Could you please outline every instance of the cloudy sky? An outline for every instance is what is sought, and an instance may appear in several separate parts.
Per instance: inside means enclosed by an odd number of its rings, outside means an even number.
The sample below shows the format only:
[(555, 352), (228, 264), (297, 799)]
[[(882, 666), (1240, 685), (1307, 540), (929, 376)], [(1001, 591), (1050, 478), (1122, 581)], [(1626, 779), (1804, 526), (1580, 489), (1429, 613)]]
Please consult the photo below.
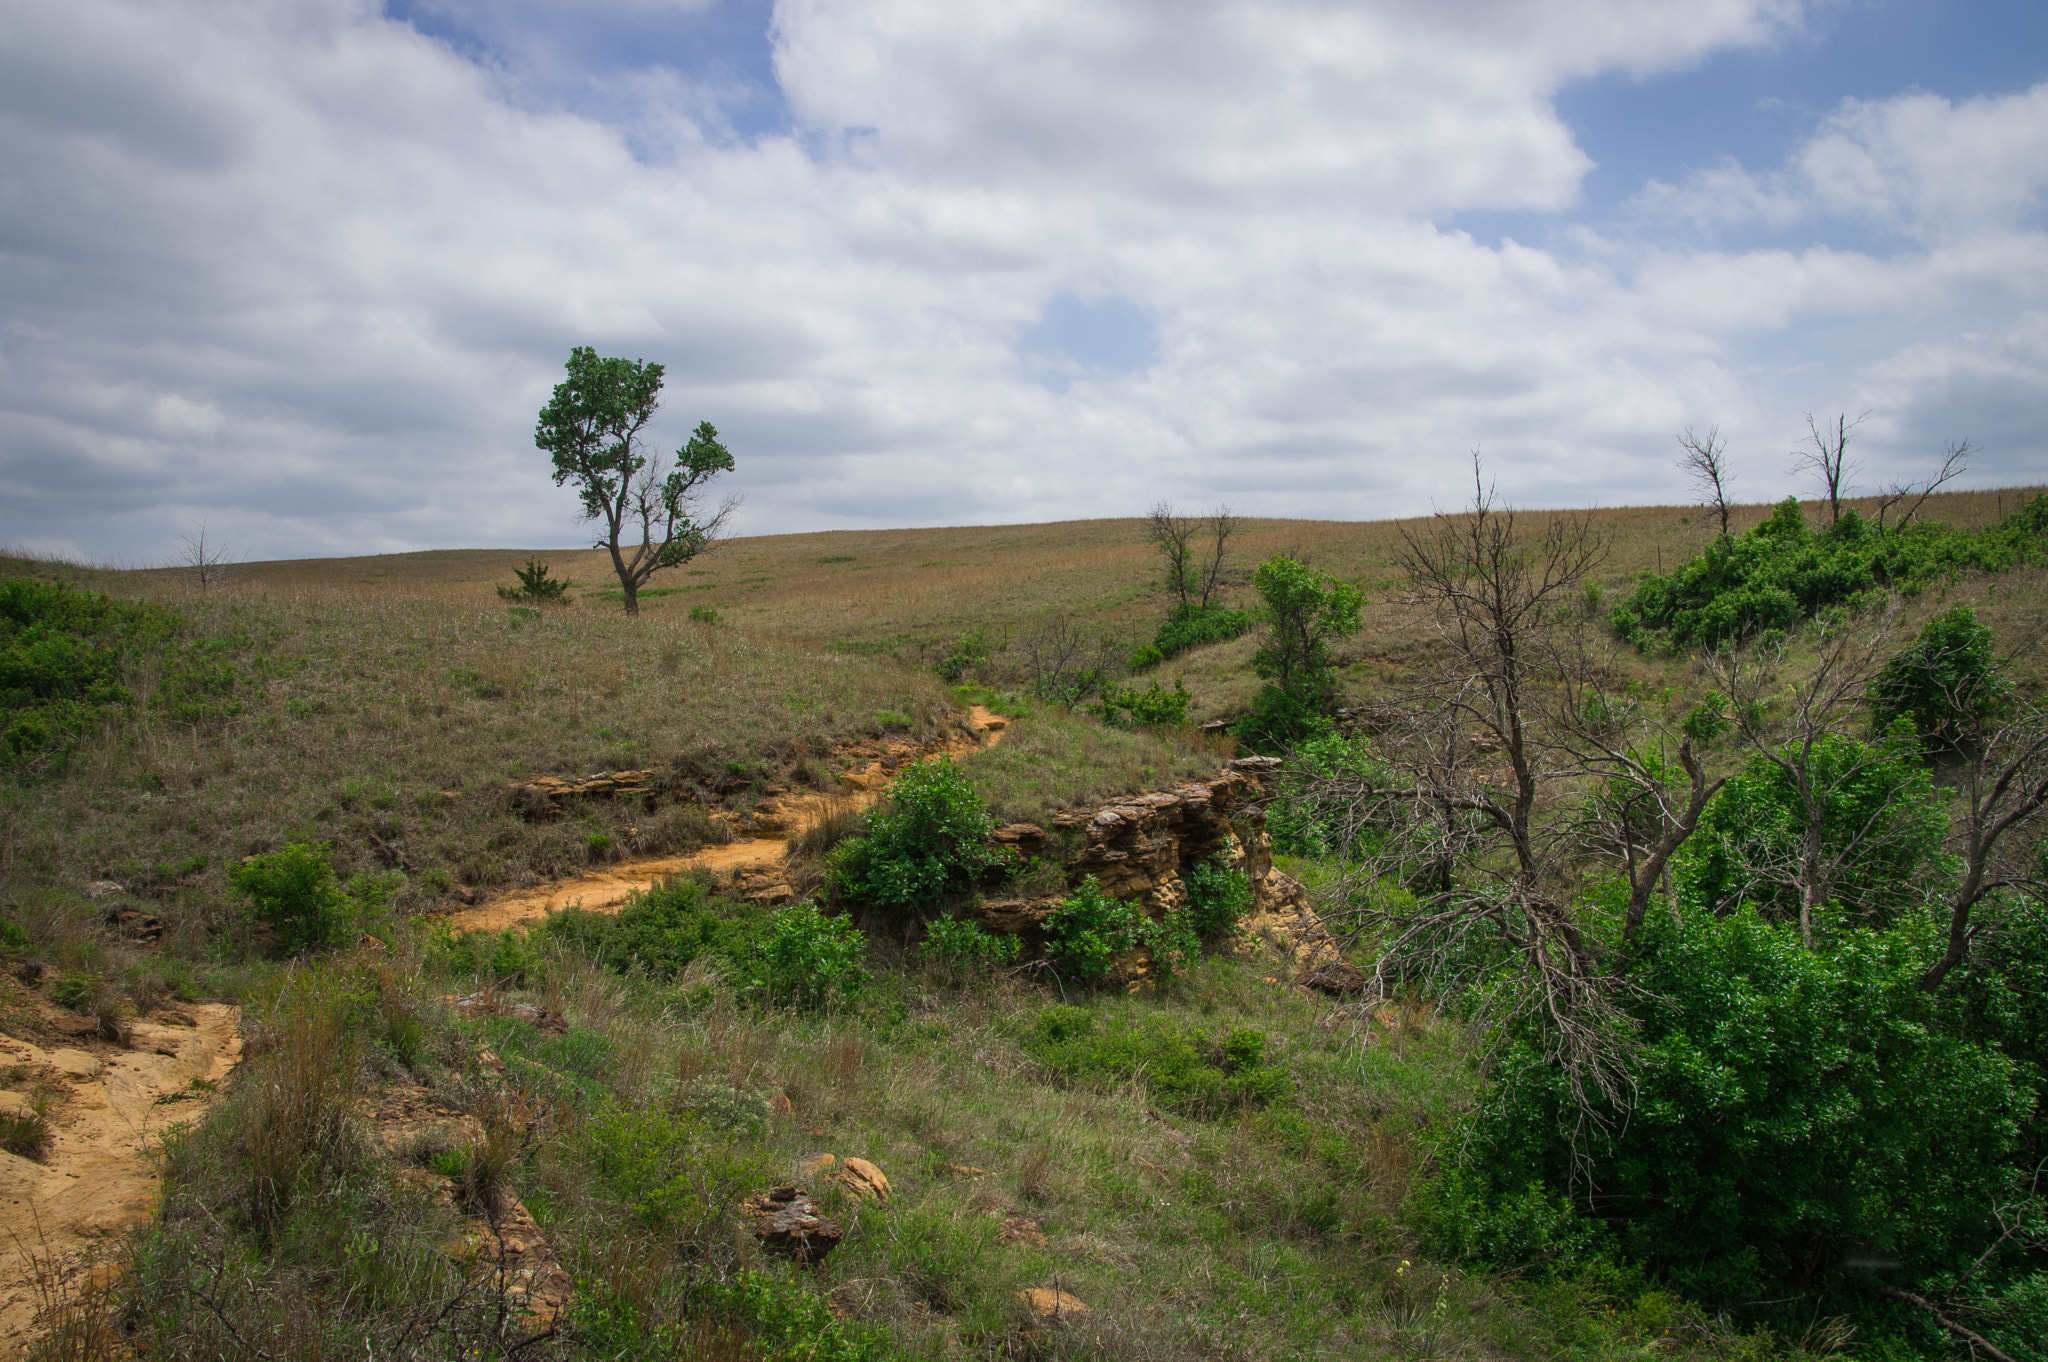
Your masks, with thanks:
[(573, 345), (665, 363), (670, 377), (657, 436), (672, 446), (709, 418), (736, 454), (745, 533), (1132, 515), (1159, 497), (1262, 514), (1368, 519), (1454, 503), (1476, 447), (1504, 492), (1527, 506), (1680, 499), (1675, 433), (1718, 423), (1749, 498), (1782, 497), (1805, 414), (1860, 413), (1865, 484), (1921, 473), (1953, 438), (1973, 441), (1977, 486), (2048, 476), (2048, 5), (1913, 0), (429, 0), (9, 0), (0, 30), (0, 543), (132, 564), (163, 562), (202, 520), (242, 558), (586, 542), (571, 492), (553, 487), (531, 426)]

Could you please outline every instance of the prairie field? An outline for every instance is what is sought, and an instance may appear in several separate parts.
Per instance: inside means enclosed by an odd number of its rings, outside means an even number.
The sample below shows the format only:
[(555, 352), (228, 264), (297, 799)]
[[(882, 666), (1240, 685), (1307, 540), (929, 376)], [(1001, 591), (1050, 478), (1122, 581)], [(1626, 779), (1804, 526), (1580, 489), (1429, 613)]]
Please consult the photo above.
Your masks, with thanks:
[[(1040, 525), (745, 536), (657, 576), (626, 618), (601, 551), (469, 550), (236, 564), (202, 591), (184, 569), (122, 570), (4, 557), (0, 574), (161, 608), (165, 643), (123, 655), (119, 697), (62, 749), (25, 749), (0, 777), (0, 888), (10, 964), (0, 1030), (46, 1039), (69, 1012), (96, 1018), (81, 1044), (116, 1065), (136, 1022), (175, 1026), (179, 1008), (221, 1001), (241, 1008), (244, 1060), (153, 1152), (164, 1183), (159, 1212), (68, 1256), (19, 1254), (8, 1283), (45, 1305), (14, 1342), (39, 1357), (1408, 1358), (1963, 1356), (1956, 1333), (1814, 1297), (1808, 1319), (1702, 1303), (1623, 1248), (1451, 1252), (1428, 1218), (1498, 1077), (1486, 1009), (1407, 977), (1368, 1001), (1295, 987), (1287, 963), (1240, 939), (1117, 987), (1080, 984), (1024, 953), (944, 956), (929, 928), (995, 893), (1067, 892), (1056, 865), (953, 881), (914, 911), (862, 905), (842, 850), (885, 829), (852, 811), (789, 839), (790, 882), (826, 898), (806, 959), (845, 986), (794, 1005), (774, 981), (791, 906), (742, 900), (735, 883), (680, 875), (610, 924), (573, 913), (528, 932), (452, 934), (441, 919), (459, 907), (595, 868), (700, 852), (791, 794), (831, 794), (874, 753), (961, 741), (971, 703), (1005, 717), (1003, 741), (957, 759), (986, 825), (1031, 823), (1216, 774), (1248, 749), (1217, 727), (1253, 705), (1260, 631), (1174, 656), (1149, 675), (1191, 692), (1185, 724), (1132, 724), (1033, 692), (1038, 642), (1063, 625), (1112, 666), (1154, 635), (1169, 603), (1141, 520)], [(1362, 626), (1334, 643), (1335, 707), (1384, 701), (1445, 654), (1439, 615), (1418, 603), (1402, 555), (1415, 523), (1248, 520), (1231, 541), (1224, 600), (1251, 606), (1251, 569), (1280, 554), (1359, 588)], [(1569, 514), (1588, 518), (1605, 550), (1573, 597), (1608, 680), (1680, 712), (1710, 689), (1698, 652), (1633, 650), (1589, 623), (1597, 607), (1707, 551), (1716, 530), (1696, 507), (1523, 513), (1527, 537)], [(1899, 641), (1963, 604), (1990, 633), (2020, 705), (2042, 701), (2048, 566), (2026, 560), (2001, 573), (1957, 572), (1890, 604)], [(846, 1238), (814, 1268), (768, 1253), (735, 1218), (742, 1200), (804, 1180)], [(337, 925), (313, 947), (295, 948), (296, 919), (263, 917), (260, 873), (297, 866)], [(7, 1081), (58, 1141), (0, 1159), (54, 1159), (84, 1103), (21, 1066)], [(1997, 525), (2040, 489), (1938, 494), (1923, 515), (1964, 530)], [(535, 808), (528, 781), (636, 772), (632, 795)], [(1330, 864), (1283, 844), (1276, 862), (1330, 912), (1351, 892)], [(871, 1160), (893, 1185), (885, 1200), (800, 1169), (818, 1153)], [(576, 583), (564, 607), (500, 599), (530, 557)], [(538, 1247), (510, 1286), (512, 1206), (564, 1285), (542, 1310)], [(1086, 1304), (1047, 1316), (1034, 1290)], [(1786, 655), (1801, 664), (1827, 647), (1800, 638)], [(1772, 512), (1738, 507), (1738, 536)], [(1343, 943), (1369, 969), (1373, 941)]]

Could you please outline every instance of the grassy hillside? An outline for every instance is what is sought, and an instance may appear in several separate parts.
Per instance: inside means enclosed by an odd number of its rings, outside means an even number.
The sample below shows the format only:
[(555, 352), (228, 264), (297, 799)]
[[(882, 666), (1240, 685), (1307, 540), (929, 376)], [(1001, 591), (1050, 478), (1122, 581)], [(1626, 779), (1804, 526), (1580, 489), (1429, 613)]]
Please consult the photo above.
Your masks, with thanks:
[[(916, 922), (871, 920), (859, 998), (825, 1010), (784, 1007), (748, 973), (770, 958), (768, 913), (696, 884), (692, 919), (621, 953), (566, 932), (452, 938), (433, 917), (464, 901), (619, 860), (691, 851), (729, 836), (714, 817), (794, 789), (831, 790), (857, 744), (935, 739), (959, 727), (967, 700), (991, 701), (1011, 718), (1003, 743), (963, 762), (995, 821), (1025, 821), (1216, 771), (1237, 748), (1197, 730), (1124, 729), (1023, 696), (1028, 639), (1064, 619), (1127, 654), (1163, 617), (1157, 559), (1135, 520), (748, 537), (656, 580), (633, 621), (606, 599), (602, 554), (540, 555), (579, 585), (567, 609), (521, 610), (497, 596), (527, 552), (485, 550), (246, 564), (204, 594), (176, 571), (121, 572), (0, 559), (0, 577), (56, 582), (159, 608), (145, 643), (107, 642), (109, 676), (67, 741), (24, 752), (0, 778), (0, 887), (17, 987), (4, 1015), (45, 1029), (60, 1011), (169, 1018), (183, 999), (242, 1003), (248, 1060), (206, 1116), (169, 1144), (163, 1217), (108, 1246), (120, 1283), (65, 1319), (44, 1355), (506, 1357), (1807, 1357), (1854, 1352), (1853, 1325), (1817, 1315), (1802, 1334), (1702, 1309), (1620, 1256), (1505, 1268), (1428, 1258), (1412, 1192), (1459, 1157), (1447, 1145), (1486, 1095), (1486, 1033), (1415, 985), (1370, 1009), (1302, 991), (1257, 947), (1214, 950), (1160, 988), (1085, 990), (1043, 969), (991, 976), (916, 953)], [(1363, 587), (1365, 626), (1339, 649), (1344, 699), (1380, 697), (1437, 654), (1438, 636), (1395, 567), (1403, 525), (1260, 520), (1232, 543), (1237, 598), (1254, 563), (1284, 551)], [(351, 928), (339, 945), (288, 961), (230, 871), (291, 844), (320, 844)], [(2041, 697), (2044, 568), (1961, 575), (1902, 603), (1901, 636), (1958, 602), (1992, 628), (2024, 698)], [(1594, 577), (1611, 600), (1707, 544), (1706, 518), (1676, 507), (1592, 512), (1611, 547)], [(793, 1269), (734, 1227), (741, 1198), (803, 1180), (848, 1235), (821, 1268)], [(568, 1315), (535, 1317), (488, 1258), (500, 1191), (514, 1193), (575, 1289)], [(1165, 663), (1194, 693), (1194, 721), (1240, 713), (1256, 687), (1247, 637)], [(520, 802), (527, 778), (648, 768), (656, 801), (586, 800), (549, 819)], [(1635, 652), (1600, 636), (1610, 675), (1699, 691), (1688, 659)], [(797, 1170), (820, 1152), (871, 1159), (894, 1185), (884, 1204)], [(1937, 496), (1925, 514), (1961, 527), (1992, 524), (2031, 495), (2008, 491)], [(947, 689), (930, 664), (977, 629), (992, 646), (963, 689)], [(1089, 1311), (1049, 1321), (1018, 1293), (1063, 1290)], [(1328, 866), (1285, 863), (1314, 885)], [(1770, 512), (1739, 509), (1738, 533)]]

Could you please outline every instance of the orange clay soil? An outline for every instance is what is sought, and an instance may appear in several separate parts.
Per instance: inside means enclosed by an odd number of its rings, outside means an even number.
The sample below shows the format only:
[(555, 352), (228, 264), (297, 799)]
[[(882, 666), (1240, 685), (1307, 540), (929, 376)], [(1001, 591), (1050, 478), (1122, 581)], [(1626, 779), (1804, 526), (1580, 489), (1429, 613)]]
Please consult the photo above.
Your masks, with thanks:
[(18, 1355), (30, 1340), (43, 1305), (73, 1297), (96, 1258), (115, 1250), (122, 1232), (153, 1217), (160, 1181), (151, 1146), (170, 1126), (197, 1118), (240, 1057), (239, 1009), (223, 1004), (185, 1006), (132, 1024), (131, 1049), (93, 1040), (50, 1040), (47, 1046), (0, 1035), (0, 1059), (8, 1085), (0, 1103), (21, 1108), (41, 1097), (54, 1136), (40, 1162), (0, 1150), (0, 1355)]
[[(682, 856), (629, 860), (576, 877), (516, 891), (448, 916), (453, 930), (501, 930), (542, 920), (550, 913), (576, 905), (588, 910), (614, 909), (666, 877), (698, 868), (727, 875), (740, 868), (775, 863), (786, 854), (787, 836), (745, 838)], [(784, 797), (780, 802), (790, 834), (798, 833), (849, 800), (860, 806), (874, 802), (892, 779), (878, 761), (861, 772), (846, 778), (848, 794)], [(971, 750), (1000, 742), (1008, 722), (978, 704), (969, 710), (978, 741), (931, 744), (924, 752)]]

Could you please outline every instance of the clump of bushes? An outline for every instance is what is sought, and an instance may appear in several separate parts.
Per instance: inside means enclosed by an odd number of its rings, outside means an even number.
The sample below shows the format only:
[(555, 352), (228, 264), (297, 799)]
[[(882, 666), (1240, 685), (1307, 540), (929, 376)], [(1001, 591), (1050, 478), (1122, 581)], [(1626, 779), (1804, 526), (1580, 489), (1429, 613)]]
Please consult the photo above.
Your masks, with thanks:
[(251, 856), (227, 866), (229, 885), (244, 900), (253, 919), (274, 931), (279, 946), (287, 955), (342, 944), (355, 929), (385, 911), (394, 888), (404, 878), (399, 874), (357, 875), (342, 885), (332, 869), (328, 842), (290, 842), (278, 851)]
[(956, 684), (986, 664), (991, 650), (985, 629), (977, 629), (959, 639), (946, 656), (934, 664), (933, 669), (940, 678), (950, 684)]
[(985, 932), (978, 924), (964, 919), (940, 919), (928, 924), (925, 938), (918, 948), (919, 959), (927, 966), (959, 982), (986, 975), (1014, 964), (1021, 953), (1021, 944), (1015, 936)]
[(564, 943), (590, 958), (618, 970), (637, 969), (657, 979), (674, 979), (698, 958), (709, 956), (729, 969), (753, 955), (755, 940), (762, 926), (762, 911), (754, 904), (717, 898), (702, 880), (692, 877), (670, 877), (631, 897), (615, 914), (572, 908), (551, 914), (534, 930), (536, 938)]
[(1168, 691), (1155, 680), (1144, 691), (1132, 686), (1104, 688), (1101, 701), (1091, 708), (1106, 722), (1120, 726), (1137, 725), (1179, 727), (1187, 723), (1187, 712), (1193, 697), (1180, 678), (1176, 678), (1173, 689)]
[(1089, 876), (1065, 898), (1044, 923), (1046, 958), (1061, 976), (1078, 983), (1095, 984), (1107, 977), (1116, 957), (1153, 941), (1152, 925), (1135, 907), (1104, 894), (1094, 876)]
[(1793, 626), (1831, 606), (1856, 606), (1893, 591), (1911, 594), (1930, 582), (1968, 567), (1994, 573), (2048, 557), (2048, 495), (2041, 496), (1995, 525), (1976, 532), (1923, 522), (1883, 531), (1848, 508), (1834, 524), (1816, 532), (1806, 525), (1796, 497), (1780, 503), (1768, 520), (1742, 536), (1714, 540), (1705, 551), (1664, 576), (1648, 575), (1610, 619), (1619, 636), (1637, 646), (1711, 646)]
[(971, 781), (948, 757), (936, 757), (911, 764), (900, 774), (886, 799), (868, 813), (864, 833), (841, 841), (828, 856), (828, 873), (833, 887), (843, 898), (874, 908), (899, 911), (936, 900), (945, 893), (971, 888), (983, 874), (1002, 863), (1003, 855), (986, 844), (995, 823)]
[(121, 679), (129, 659), (139, 652), (161, 648), (185, 626), (180, 615), (151, 604), (121, 602), (59, 583), (15, 579), (0, 581), (0, 766), (60, 755), (111, 712), (134, 704)]
[(1160, 1105), (1190, 1116), (1217, 1117), (1233, 1111), (1266, 1106), (1293, 1094), (1292, 1075), (1269, 1058), (1267, 1035), (1253, 1028), (1238, 1028), (1218, 1041), (1155, 1013), (1139, 1024), (1119, 1021), (1101, 1025), (1089, 1009), (1058, 1004), (1041, 1010), (1023, 1044), (1044, 1067), (1070, 1082), (1112, 1087), (1139, 1077)]
[(1279, 753), (1306, 738), (1328, 731), (1327, 714), (1338, 692), (1338, 678), (1331, 643), (1355, 634), (1361, 626), (1364, 596), (1356, 587), (1284, 556), (1275, 556), (1255, 569), (1251, 582), (1261, 598), (1259, 617), (1265, 628), (1264, 641), (1253, 657), (1253, 671), (1267, 683), (1254, 697), (1249, 714), (1235, 724), (1235, 734), (1262, 752)]
[(2014, 687), (2002, 671), (1991, 631), (1977, 621), (1973, 608), (1959, 605), (1928, 623), (1913, 643), (1889, 660), (1869, 687), (1868, 699), (1873, 733), (1884, 734), (1900, 717), (1909, 720), (1930, 753), (1959, 753), (2011, 710), (2015, 697)]
[(1233, 640), (1250, 631), (1257, 623), (1257, 615), (1252, 611), (1227, 607), (1219, 602), (1185, 601), (1175, 605), (1150, 642), (1142, 645), (1131, 655), (1128, 665), (1134, 672), (1148, 669), (1194, 648)]
[(1227, 940), (1236, 933), (1238, 924), (1252, 906), (1252, 892), (1247, 875), (1228, 866), (1228, 858), (1235, 850), (1234, 838), (1221, 854), (1197, 866), (1184, 877), (1188, 893), (1187, 903), (1183, 909), (1189, 928), (1203, 944), (1214, 944)]

